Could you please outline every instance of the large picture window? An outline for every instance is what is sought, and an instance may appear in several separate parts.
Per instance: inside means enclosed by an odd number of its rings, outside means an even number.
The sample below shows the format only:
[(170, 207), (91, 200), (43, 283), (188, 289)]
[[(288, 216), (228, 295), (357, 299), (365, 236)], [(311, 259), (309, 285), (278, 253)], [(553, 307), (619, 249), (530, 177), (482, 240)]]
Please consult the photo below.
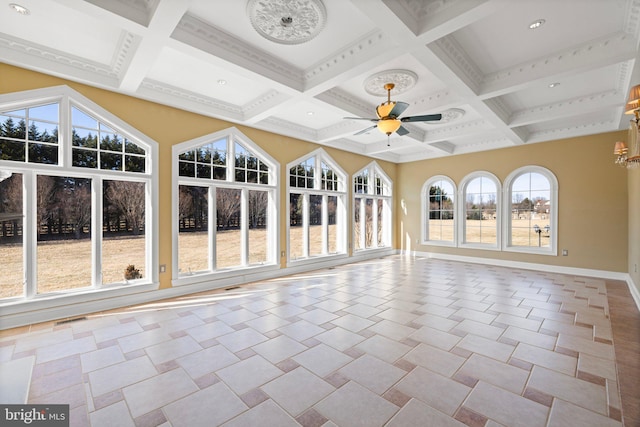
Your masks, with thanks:
[(328, 155), (320, 148), (302, 159), (296, 160), (287, 166), (289, 171), (288, 250), (288, 259), (294, 261), (346, 253), (346, 235), (345, 231), (346, 193), (345, 183), (346, 175)]
[(454, 183), (450, 178), (443, 176), (435, 176), (428, 180), (423, 187), (422, 194), (423, 242), (429, 244), (455, 245), (456, 241), (456, 188)]
[(0, 96), (0, 257), (3, 261), (3, 274), (0, 280), (0, 298), (27, 299), (39, 296), (62, 295), (105, 288), (117, 288), (156, 281), (154, 262), (151, 207), (153, 203), (153, 181), (151, 173), (156, 144), (148, 138), (66, 86), (26, 93)]
[(529, 166), (515, 171), (507, 177), (505, 182), (506, 200), (505, 216), (507, 220), (505, 236), (505, 246), (506, 250), (525, 252), (556, 254), (557, 228), (557, 181), (554, 175), (547, 169), (534, 166)]
[(234, 271), (275, 264), (277, 251), (276, 193), (278, 164), (260, 148), (235, 128), (230, 129), (180, 144), (174, 147), (174, 162), (177, 173), (174, 177), (176, 189), (174, 227), (176, 234), (175, 243), (178, 255), (174, 262), (175, 279)]
[(461, 201), (460, 208), (462, 212), (460, 225), (462, 238), (461, 245), (469, 245), (490, 248), (499, 248), (499, 214), (498, 207), (500, 203), (500, 184), (498, 178), (487, 172), (475, 172), (465, 177), (461, 182)]
[(375, 161), (356, 173), (353, 178), (354, 198), (354, 230), (353, 239), (355, 251), (390, 247), (392, 222), (391, 214), (392, 198), (392, 182)]

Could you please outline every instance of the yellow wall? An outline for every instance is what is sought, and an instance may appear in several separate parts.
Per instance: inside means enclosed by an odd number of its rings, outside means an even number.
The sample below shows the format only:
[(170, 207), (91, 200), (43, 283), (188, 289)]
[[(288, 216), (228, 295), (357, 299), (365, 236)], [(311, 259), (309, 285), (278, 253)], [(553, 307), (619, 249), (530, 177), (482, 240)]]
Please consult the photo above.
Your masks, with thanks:
[[(173, 145), (234, 126), (278, 161), (281, 167), (280, 181), (282, 185), (280, 196), (280, 231), (281, 250), (286, 250), (286, 214), (288, 207), (288, 199), (286, 195), (287, 163), (321, 147), (345, 170), (349, 177), (372, 161), (371, 158), (240, 125), (165, 106), (155, 103), (43, 74), (0, 63), (0, 93), (8, 93), (61, 85), (66, 85), (72, 88), (156, 141), (159, 145), (159, 264), (166, 264), (167, 272), (160, 275), (160, 288), (171, 287), (171, 243), (172, 238), (171, 221), (171, 154)], [(397, 165), (390, 162), (378, 161), (379, 165), (395, 183)], [(348, 226), (348, 237), (351, 241), (351, 226)], [(282, 258), (280, 263), (284, 268), (286, 259)], [(352, 186), (348, 185), (350, 198)], [(351, 218), (350, 211), (347, 218)]]
[[(399, 165), (396, 197), (398, 201), (404, 201), (406, 214), (401, 207), (398, 211), (397, 238), (404, 250), (409, 241), (411, 250), (468, 256), (621, 272), (627, 272), (628, 239), (627, 171), (614, 165), (612, 152), (614, 142), (622, 137), (622, 132), (609, 133), (543, 143), (531, 144), (502, 149), (403, 164)], [(569, 256), (536, 255), (473, 249), (420, 245), (420, 194), (423, 183), (434, 175), (447, 175), (458, 185), (463, 177), (474, 171), (483, 170), (493, 173), (503, 182), (513, 170), (526, 165), (538, 165), (548, 169), (554, 173), (558, 181), (558, 250), (568, 249)]]
[[(640, 267), (640, 187), (640, 170), (626, 171), (613, 165), (612, 145), (616, 140), (627, 138), (623, 131), (545, 143), (531, 144), (504, 149), (401, 164), (377, 161), (394, 183), (396, 231), (394, 235), (394, 247), (404, 249), (409, 238), (412, 250), (602, 270), (630, 273), (636, 285), (640, 285), (640, 273), (634, 273), (634, 262)], [(549, 256), (420, 245), (420, 193), (423, 183), (433, 175), (447, 175), (457, 183), (468, 173), (478, 170), (486, 170), (496, 175), (502, 182), (511, 171), (525, 165), (538, 165), (550, 169), (559, 181), (558, 250), (569, 249), (569, 257)], [(160, 232), (159, 263), (167, 265), (168, 271), (160, 276), (162, 289), (170, 286), (171, 268), (171, 146), (233, 125), (277, 160), (281, 166), (281, 213), (287, 210), (286, 183), (286, 164), (322, 146), (208, 117), (0, 63), (0, 94), (67, 84), (159, 143), (159, 226)], [(351, 175), (372, 161), (367, 157), (331, 148), (322, 147)], [(286, 216), (281, 215), (281, 250), (285, 250)]]
[(629, 208), (628, 212), (629, 218), (629, 260), (628, 271), (636, 287), (640, 294), (640, 168), (636, 168), (628, 171), (628, 188)]

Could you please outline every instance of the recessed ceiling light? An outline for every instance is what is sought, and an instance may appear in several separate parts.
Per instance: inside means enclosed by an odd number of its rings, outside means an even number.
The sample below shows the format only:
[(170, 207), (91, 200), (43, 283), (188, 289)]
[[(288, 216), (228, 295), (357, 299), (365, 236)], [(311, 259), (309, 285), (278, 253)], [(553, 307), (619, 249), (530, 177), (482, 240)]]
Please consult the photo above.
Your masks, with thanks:
[(227, 83), (227, 81), (223, 79), (221, 79), (216, 82), (220, 85), (226, 85)]
[(560, 83), (556, 82), (549, 84), (549, 88), (554, 88), (560, 85)]
[(307, 115), (311, 116), (314, 115), (314, 112), (312, 111), (309, 111), (308, 110)]
[(10, 3), (9, 6), (11, 9), (18, 13), (22, 15), (29, 15), (30, 13), (29, 9), (28, 9), (25, 7), (15, 3)]
[(541, 27), (546, 21), (543, 19), (539, 19), (533, 22), (529, 25), (529, 29), (536, 29)]

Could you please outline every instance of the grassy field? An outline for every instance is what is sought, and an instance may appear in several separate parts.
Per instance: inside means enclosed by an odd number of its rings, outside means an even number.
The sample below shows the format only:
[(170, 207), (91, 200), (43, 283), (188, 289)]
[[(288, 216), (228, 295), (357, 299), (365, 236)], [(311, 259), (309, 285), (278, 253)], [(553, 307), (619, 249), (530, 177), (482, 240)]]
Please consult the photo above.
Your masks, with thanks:
[[(85, 287), (91, 283), (91, 244), (89, 240), (57, 241), (39, 242), (37, 251), (38, 263), (38, 293), (45, 293)], [(123, 271), (128, 264), (134, 264), (145, 276), (145, 241), (143, 236), (105, 239), (103, 243), (103, 283), (120, 283), (124, 282)], [(0, 277), (0, 298), (22, 295), (22, 244), (1, 244), (0, 251), (3, 273)], [(179, 234), (179, 264), (181, 272), (201, 271), (208, 269), (208, 240), (206, 232), (189, 233)], [(217, 232), (217, 268), (240, 266), (240, 232), (236, 230)], [(267, 261), (267, 238), (265, 230), (259, 229), (249, 231), (249, 264), (256, 264)], [(529, 222), (525, 220), (514, 220), (513, 243), (523, 246), (538, 246), (538, 235), (529, 228)], [(483, 239), (495, 239), (495, 220), (470, 221), (467, 236), (469, 242), (479, 242), (480, 225), (483, 231)], [(292, 227), (290, 231), (291, 247), (291, 259), (299, 258), (302, 253), (302, 227)], [(321, 255), (321, 226), (311, 226), (310, 231), (310, 256)], [(453, 239), (453, 221), (444, 221), (443, 231), (451, 234), (443, 233), (442, 239)], [(331, 226), (329, 236), (329, 250), (332, 254), (336, 249), (336, 237), (335, 226)], [(549, 246), (548, 234), (543, 233), (541, 239), (542, 246)], [(549, 220), (536, 222), (542, 229)], [(440, 221), (432, 221), (432, 227)], [(281, 249), (285, 250), (287, 244), (283, 244)]]

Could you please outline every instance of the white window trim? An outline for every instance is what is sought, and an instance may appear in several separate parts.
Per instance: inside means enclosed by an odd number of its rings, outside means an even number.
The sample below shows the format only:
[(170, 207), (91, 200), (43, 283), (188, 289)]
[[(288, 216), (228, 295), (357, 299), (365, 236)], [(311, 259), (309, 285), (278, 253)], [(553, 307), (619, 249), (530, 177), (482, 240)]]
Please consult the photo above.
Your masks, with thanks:
[[(458, 247), (468, 248), (500, 251), (502, 242), (502, 195), (502, 188), (501, 181), (493, 174), (487, 171), (475, 171), (465, 176), (461, 181), (458, 191), (457, 214), (459, 218), (457, 222), (458, 226)], [(484, 177), (493, 181), (496, 186), (496, 244), (491, 244), (466, 242), (466, 214), (465, 210), (466, 202), (466, 189), (469, 183), (473, 180), (480, 177)]]
[[(558, 222), (558, 181), (555, 175), (549, 169), (535, 165), (529, 165), (517, 169), (513, 171), (506, 177), (503, 189), (505, 203), (502, 210), (502, 214), (504, 218), (503, 225), (503, 251), (543, 255), (557, 256)], [(510, 245), (511, 235), (511, 188), (514, 181), (517, 177), (525, 173), (537, 173), (546, 177), (549, 181), (551, 187), (550, 196), (550, 201), (552, 208), (550, 214), (550, 225), (551, 229), (550, 238), (550, 247), (536, 247), (516, 246)]]
[[(364, 201), (360, 205), (360, 248), (356, 250), (355, 240), (356, 240), (355, 210), (350, 221), (353, 224), (351, 237), (353, 252), (358, 253), (388, 250), (392, 245), (393, 221), (393, 182), (376, 161), (373, 161), (353, 174), (351, 178), (352, 204), (354, 211), (356, 208), (356, 199), (361, 199)], [(366, 209), (366, 199), (373, 199), (372, 214), (373, 224), (371, 229), (376, 230), (375, 237), (377, 243), (378, 211), (377, 200), (383, 200), (383, 219), (388, 217), (386, 227), (383, 226), (383, 246), (374, 246), (367, 248), (365, 246), (365, 233), (366, 221), (364, 221)], [(355, 193), (355, 178), (367, 171), (367, 193)], [(388, 189), (389, 194), (376, 194), (376, 183), (375, 178), (378, 174)]]
[[(172, 191), (171, 196), (172, 210), (172, 286), (190, 285), (213, 280), (230, 278), (279, 268), (279, 253), (280, 253), (278, 208), (279, 204), (279, 187), (280, 167), (277, 161), (248, 137), (235, 127), (232, 127), (177, 144), (172, 147)], [(243, 265), (219, 270), (215, 270), (215, 260), (213, 256), (215, 247), (215, 233), (209, 233), (209, 271), (199, 272), (189, 275), (179, 275), (178, 229), (179, 207), (179, 185), (189, 185), (209, 188), (209, 224), (216, 224), (214, 188), (220, 187), (229, 188), (236, 188), (241, 190), (241, 210), (246, 210), (248, 190), (266, 191), (269, 199), (268, 215), (268, 232), (267, 245), (268, 261), (261, 265), (246, 265), (248, 247), (244, 238), (241, 242), (241, 256)], [(179, 176), (179, 156), (182, 152), (228, 137), (227, 148), (226, 180), (203, 179)], [(236, 183), (234, 170), (235, 164), (235, 142), (242, 144), (247, 149), (252, 152), (269, 167), (268, 184)], [(227, 184), (233, 182), (233, 187)]]
[[(451, 178), (445, 175), (437, 175), (428, 179), (423, 185), (421, 192), (421, 244), (427, 245), (438, 246), (457, 247), (458, 245), (457, 239), (458, 233), (458, 192), (456, 184)], [(429, 233), (429, 194), (429, 189), (437, 181), (446, 181), (452, 185), (455, 199), (453, 208), (454, 212), (454, 231), (453, 241), (437, 240), (432, 240), (428, 239)]]
[[(287, 164), (286, 185), (287, 208), (286, 213), (286, 256), (287, 266), (311, 264), (327, 260), (327, 258), (336, 258), (347, 257), (346, 220), (346, 201), (347, 194), (346, 190), (348, 175), (323, 148), (319, 148)], [(290, 197), (291, 193), (301, 194), (303, 198), (303, 228), (308, 224), (308, 209), (309, 195), (322, 195), (324, 199), (329, 196), (337, 196), (336, 217), (337, 226), (336, 235), (337, 252), (319, 255), (309, 256), (309, 250), (308, 233), (303, 233), (303, 249), (304, 257), (292, 260), (290, 252)], [(292, 187), (290, 183), (290, 169), (312, 157), (315, 157), (314, 170), (314, 189)], [(323, 162), (330, 166), (334, 173), (338, 175), (338, 190), (321, 190), (321, 166)], [(329, 224), (323, 221), (323, 227)], [(323, 239), (327, 233), (323, 231)], [(322, 248), (326, 248), (325, 241)], [(323, 207), (326, 201), (327, 200), (323, 200)]]
[[(0, 95), (0, 110), (9, 110), (51, 103), (60, 103), (60, 115), (57, 165), (30, 163), (0, 160), (0, 168), (23, 175), (23, 210), (25, 214), (23, 229), (23, 253), (25, 297), (7, 298), (0, 303), (4, 315), (19, 315), (28, 311), (52, 309), (70, 304), (96, 303), (106, 298), (113, 298), (158, 289), (159, 284), (158, 259), (158, 173), (158, 143), (89, 99), (67, 86), (63, 85)], [(118, 180), (125, 177), (130, 181), (146, 182), (145, 230), (146, 264), (147, 273), (146, 278), (129, 283), (100, 285), (101, 270), (102, 215), (92, 215), (91, 231), (92, 251), (92, 280), (86, 287), (37, 295), (34, 281), (37, 276), (37, 236), (33, 232), (37, 222), (35, 180), (37, 175), (67, 176), (92, 179), (92, 203), (94, 210), (102, 207), (102, 180)], [(125, 136), (147, 151), (144, 173), (105, 170), (72, 166), (72, 143), (66, 139), (71, 136), (71, 106), (81, 109)]]

